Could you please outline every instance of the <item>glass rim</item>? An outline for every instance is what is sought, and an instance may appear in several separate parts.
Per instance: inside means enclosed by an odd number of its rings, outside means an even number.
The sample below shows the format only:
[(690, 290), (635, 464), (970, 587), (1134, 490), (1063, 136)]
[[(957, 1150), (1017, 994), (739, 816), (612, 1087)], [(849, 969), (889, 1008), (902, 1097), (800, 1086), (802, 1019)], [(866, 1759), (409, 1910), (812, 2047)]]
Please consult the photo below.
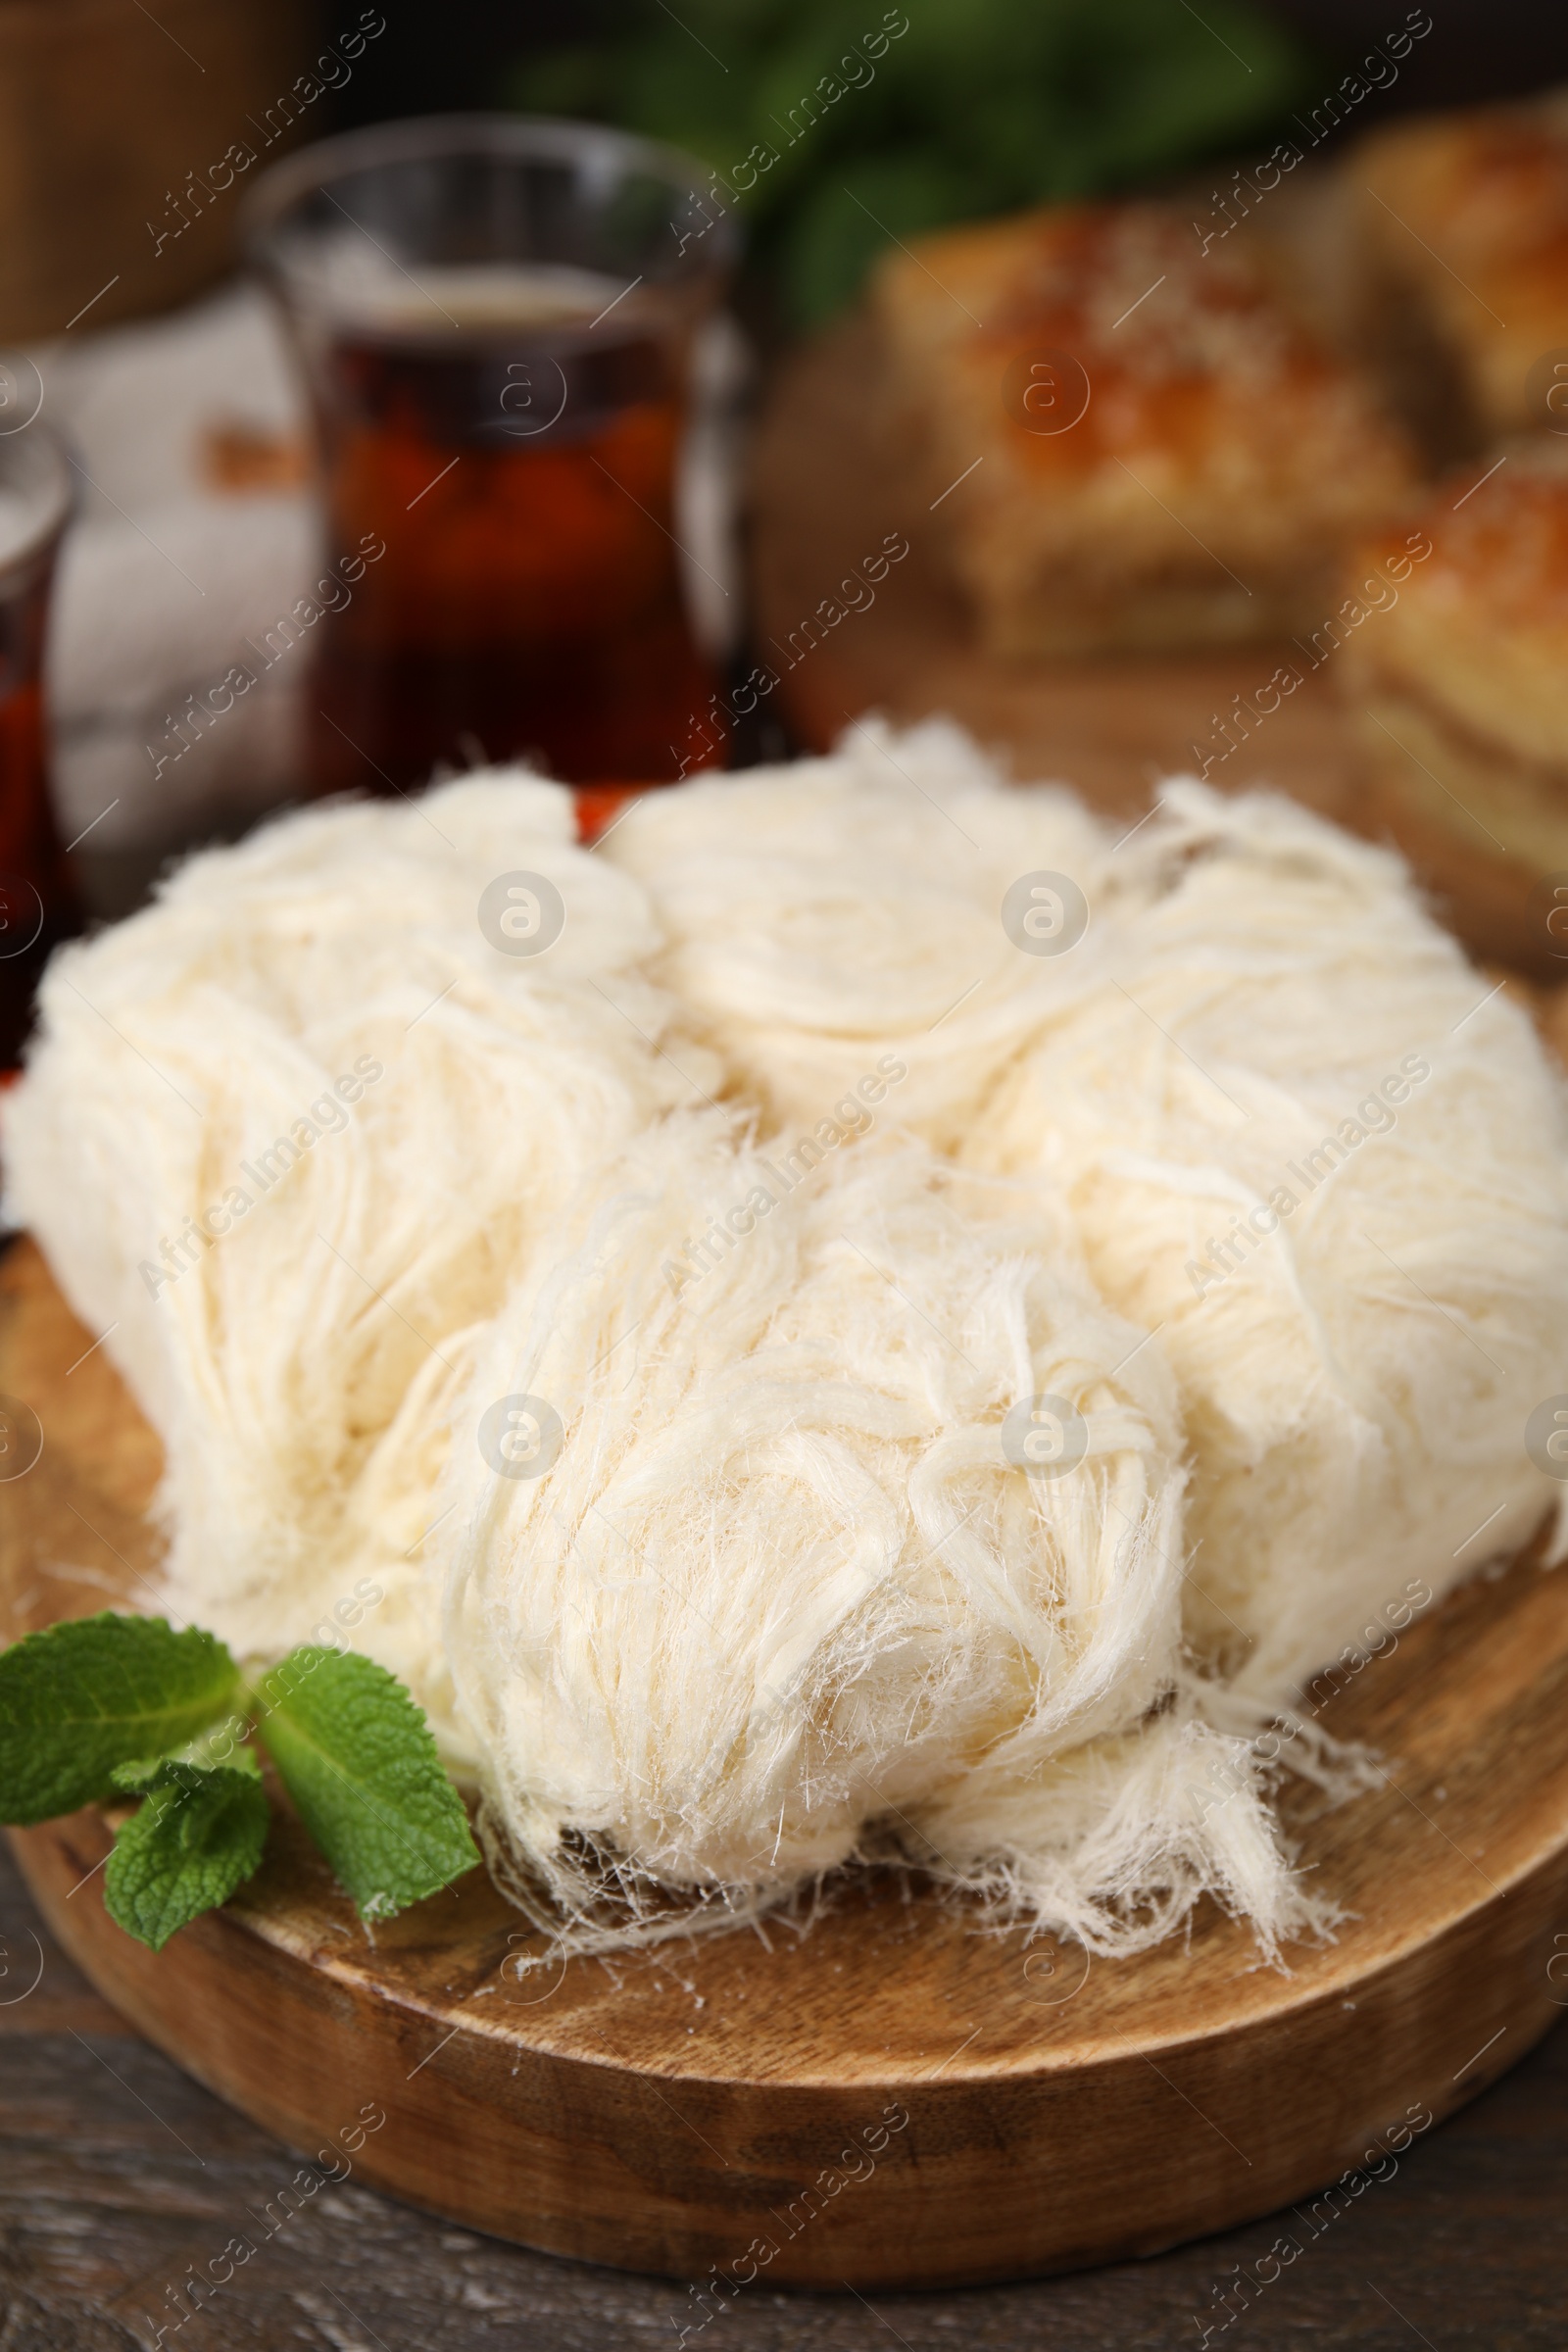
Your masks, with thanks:
[[(0, 587), (9, 587), (22, 575), (34, 570), (50, 556), (73, 515), (78, 494), (70, 452), (61, 436), (34, 416), (26, 425), (0, 437), (0, 492), (15, 487), (24, 494), (41, 493), (38, 520), (17, 544), (8, 548), (0, 541)], [(37, 460), (30, 482), (18, 484), (13, 481), (11, 459), (32, 452)]]
[[(271, 243), (290, 212), (311, 194), (359, 172), (469, 154), (490, 155), (500, 160), (575, 160), (592, 151), (666, 180), (675, 191), (697, 195), (714, 174), (697, 157), (676, 146), (610, 125), (572, 118), (475, 111), (405, 118), (333, 134), (273, 163), (242, 199), (238, 220), (240, 248), (249, 267), (270, 275), (278, 267)], [(740, 233), (727, 215), (719, 217), (699, 273), (718, 275), (739, 257)]]

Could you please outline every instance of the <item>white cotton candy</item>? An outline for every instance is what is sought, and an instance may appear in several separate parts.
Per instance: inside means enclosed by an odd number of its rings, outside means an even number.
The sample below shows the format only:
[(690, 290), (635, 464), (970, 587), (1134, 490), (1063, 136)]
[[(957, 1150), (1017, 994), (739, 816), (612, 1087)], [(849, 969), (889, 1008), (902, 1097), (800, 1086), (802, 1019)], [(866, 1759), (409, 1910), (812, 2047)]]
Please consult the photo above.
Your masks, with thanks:
[[(1191, 781), (1165, 787), (1159, 812), (1134, 828), (1104, 826), (1055, 789), (1009, 788), (953, 729), (926, 726), (904, 738), (858, 729), (834, 759), (644, 805), (609, 845), (647, 884), (672, 943), (659, 967), (730, 1064), (732, 1085), (803, 1126), (889, 1041), (910, 1069), (887, 1111), (985, 1172), (1065, 1188), (1095, 1278), (1107, 1301), (1157, 1333), (1179, 1378), (1192, 1470), (1187, 1625), (1194, 1641), (1261, 1701), (1285, 1698), (1345, 1646), (1382, 1642), (1391, 1606), (1405, 1619), (1489, 1556), (1523, 1544), (1559, 1491), (1524, 1449), (1531, 1408), (1568, 1388), (1568, 1138), (1561, 1086), (1522, 1014), (1479, 977), (1419, 905), (1397, 860), (1265, 794), (1227, 802)], [(1006, 891), (1037, 864), (1075, 879), (1088, 904), (1087, 928), (1069, 949), (1023, 947), (1003, 922)], [(1335, 1136), (1327, 1181), (1289, 1171)], [(960, 1006), (933, 1031), (927, 1017), (938, 998)]]
[[(364, 1646), (423, 1682), (434, 1667), (412, 1601), (429, 1492), (446, 1457), (439, 1408), (457, 1332), (492, 1312), (527, 1264), (534, 1240), (602, 1156), (713, 1074), (701, 1051), (660, 1050), (670, 1008), (634, 970), (659, 939), (640, 887), (577, 846), (571, 799), (564, 789), (519, 775), (450, 784), (418, 803), (329, 806), (189, 860), (145, 912), (56, 957), (43, 988), (41, 1037), (5, 1114), (5, 1152), (12, 1207), (41, 1241), (74, 1307), (115, 1360), (165, 1442), (170, 1603), (247, 1651), (272, 1652), (312, 1634), (340, 1602)], [(479, 896), (496, 877), (520, 870), (556, 884), (567, 917), (558, 941), (536, 958), (501, 953), (478, 925)]]
[[(1105, 907), (1117, 892), (1110, 835), (1062, 788), (1007, 791), (968, 738), (943, 721), (898, 736), (875, 720), (850, 729), (833, 757), (701, 783), (642, 799), (607, 837), (604, 853), (648, 886), (670, 945), (654, 969), (727, 1061), (735, 1091), (761, 1103), (782, 1127), (811, 1126), (887, 1053), (909, 1069), (891, 1114), (942, 1148), (954, 1146), (992, 1082), (1043, 1016), (1079, 997), (1103, 967)], [(999, 907), (1011, 885), (1038, 874), (1064, 876), (1101, 917), (1070, 953), (1020, 954), (1001, 925)], [(1045, 909), (1072, 930), (1076, 904)]]
[(1348, 1645), (1362, 1653), (1483, 1561), (1525, 1544), (1561, 1491), (1525, 1450), (1525, 1423), (1535, 1405), (1568, 1390), (1568, 1129), (1562, 1085), (1524, 1015), (1477, 972), (1418, 905), (1399, 863), (1284, 802), (1259, 795), (1226, 802), (1193, 782), (1166, 786), (1160, 812), (1119, 853), (1138, 904), (1107, 986), (1072, 1008), (1021, 1058), (971, 1130), (964, 1156), (989, 1170), (1037, 1171), (1067, 1191), (1094, 1274), (1107, 1299), (1156, 1332), (1179, 1381), (1191, 1455), (1189, 1630), (1261, 1699), (1286, 1697)]
[[(913, 1860), (982, 1907), (1121, 1953), (1159, 1939), (1207, 1892), (1252, 1924), (1264, 1952), (1334, 1919), (1334, 1892), (1293, 1875), (1266, 1794), (1276, 1765), (1350, 1787), (1313, 1727), (1314, 1674), (1348, 1645), (1361, 1659), (1473, 1566), (1525, 1541), (1559, 1489), (1525, 1448), (1529, 1413), (1568, 1390), (1568, 1113), (1530, 1027), (1425, 914), (1396, 860), (1265, 795), (1230, 802), (1181, 782), (1142, 825), (1110, 828), (1059, 788), (1010, 788), (956, 729), (862, 727), (833, 759), (648, 797), (589, 855), (563, 790), (514, 773), (466, 779), (416, 803), (316, 809), (186, 865), (147, 912), (55, 959), (40, 1037), (4, 1117), (10, 1198), (165, 1441), (170, 1605), (260, 1656), (332, 1627), (409, 1681), (454, 1768), (477, 1785), (496, 1877), (523, 1909), (588, 1949), (759, 1916), (855, 1857)], [(1062, 1399), (1087, 1451), (1060, 1474), (1017, 1458), (1018, 1431), (1063, 1434)], [(565, 926), (542, 955), (508, 953), (556, 892)], [(498, 936), (495, 895), (522, 876), (520, 928)], [(1305, 1690), (1269, 1748), (1258, 1731)]]
[[(1248, 1770), (1225, 1808), (1199, 1767), (1240, 1747), (1173, 1715), (1152, 1737), (1192, 1753), (1190, 1785), (1114, 1829), (1120, 1747), (1177, 1682), (1181, 1587), (1179, 1433), (1164, 1363), (1093, 1296), (1066, 1224), (1022, 1230), (953, 1197), (952, 1176), (922, 1152), (865, 1146), (793, 1185), (766, 1153), (734, 1149), (712, 1119), (667, 1125), (630, 1152), (621, 1190), (579, 1222), (580, 1246), (521, 1287), (485, 1345), (439, 1502), (450, 1509), (445, 1641), (460, 1708), (479, 1746), (494, 1858), (521, 1900), (542, 1884), (583, 1939), (667, 1933), (755, 1913), (859, 1851), (903, 1851), (955, 1883), (1005, 1890), (1012, 1909), (1057, 1918), (1100, 1949), (1136, 1949), (1213, 1886), (1271, 1932), (1305, 1918)], [(1065, 1397), (1087, 1423), (1087, 1457), (1069, 1476), (1034, 1476), (1004, 1448), (1004, 1416), (1039, 1394)], [(511, 1400), (558, 1438), (510, 1476), (486, 1437)], [(708, 1234), (705, 1271), (686, 1273), (692, 1241)], [(1241, 1815), (1254, 1838), (1245, 1863), (1233, 1851)]]

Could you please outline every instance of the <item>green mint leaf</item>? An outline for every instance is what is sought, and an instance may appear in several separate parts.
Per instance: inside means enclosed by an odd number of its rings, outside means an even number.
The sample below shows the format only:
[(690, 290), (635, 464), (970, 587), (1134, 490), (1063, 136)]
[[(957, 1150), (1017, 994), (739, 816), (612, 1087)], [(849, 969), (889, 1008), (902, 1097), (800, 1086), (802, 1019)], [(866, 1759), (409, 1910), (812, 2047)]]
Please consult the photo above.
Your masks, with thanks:
[(74, 1811), (109, 1791), (115, 1766), (174, 1748), (196, 1736), (237, 1698), (238, 1671), (226, 1648), (214, 1636), (193, 1628), (175, 1632), (165, 1620), (104, 1613), (32, 1633), (0, 1654), (0, 1821), (27, 1825)]
[(121, 1827), (105, 1872), (105, 1907), (121, 1927), (156, 1951), (192, 1919), (221, 1904), (260, 1865), (270, 1812), (258, 1770), (226, 1766), (211, 1771), (171, 1757), (160, 1762), (121, 1768), (117, 1776), (122, 1783), (135, 1772), (147, 1789), (138, 1811)]
[(447, 1778), (422, 1713), (396, 1677), (361, 1654), (313, 1645), (295, 1650), (255, 1686), (260, 1734), (305, 1825), (366, 1920), (389, 1916), (450, 1884), (479, 1862), (462, 1802)]
[(113, 1788), (137, 1795), (164, 1784), (162, 1778), (170, 1766), (177, 1764), (209, 1773), (220, 1768), (233, 1768), (253, 1778), (260, 1778), (261, 1764), (253, 1748), (236, 1744), (219, 1760), (213, 1755), (206, 1737), (187, 1742), (176, 1754), (136, 1759), (115, 1767), (111, 1775)]

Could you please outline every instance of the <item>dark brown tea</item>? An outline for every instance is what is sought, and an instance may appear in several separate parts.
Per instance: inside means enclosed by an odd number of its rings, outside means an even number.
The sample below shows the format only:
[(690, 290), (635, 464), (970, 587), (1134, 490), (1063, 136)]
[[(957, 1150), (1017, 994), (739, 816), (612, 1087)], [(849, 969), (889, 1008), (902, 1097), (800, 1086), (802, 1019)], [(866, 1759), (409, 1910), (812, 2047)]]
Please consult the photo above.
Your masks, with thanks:
[(53, 819), (48, 790), (40, 669), (51, 560), (48, 554), (9, 573), (0, 570), (0, 1071), (16, 1067), (30, 1024), (34, 990), (54, 946), (77, 927), (77, 911)]
[(704, 717), (714, 683), (684, 610), (672, 503), (684, 396), (668, 337), (639, 316), (636, 294), (578, 271), (515, 268), (422, 272), (405, 310), (337, 318), (315, 363), (328, 514), (328, 562), (380, 548), (317, 635), (311, 773), (316, 792), (421, 787), (436, 768), (526, 756), (564, 781), (669, 780), (713, 748)]

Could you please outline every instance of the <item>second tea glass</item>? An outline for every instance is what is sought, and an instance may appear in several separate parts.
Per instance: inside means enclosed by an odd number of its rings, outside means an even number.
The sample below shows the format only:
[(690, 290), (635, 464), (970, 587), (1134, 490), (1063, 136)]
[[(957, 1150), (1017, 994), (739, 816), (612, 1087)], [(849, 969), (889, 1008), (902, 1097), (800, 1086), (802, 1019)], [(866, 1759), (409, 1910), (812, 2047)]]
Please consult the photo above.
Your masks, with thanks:
[[(0, 423), (0, 1071), (16, 1066), (29, 1027), (36, 983), (53, 948), (76, 927), (77, 907), (56, 830), (49, 792), (43, 685), (44, 641), (56, 554), (73, 503), (72, 478), (64, 451), (36, 419), (14, 431)], [(5, 396), (15, 371), (0, 363), (0, 419), (12, 404)]]

